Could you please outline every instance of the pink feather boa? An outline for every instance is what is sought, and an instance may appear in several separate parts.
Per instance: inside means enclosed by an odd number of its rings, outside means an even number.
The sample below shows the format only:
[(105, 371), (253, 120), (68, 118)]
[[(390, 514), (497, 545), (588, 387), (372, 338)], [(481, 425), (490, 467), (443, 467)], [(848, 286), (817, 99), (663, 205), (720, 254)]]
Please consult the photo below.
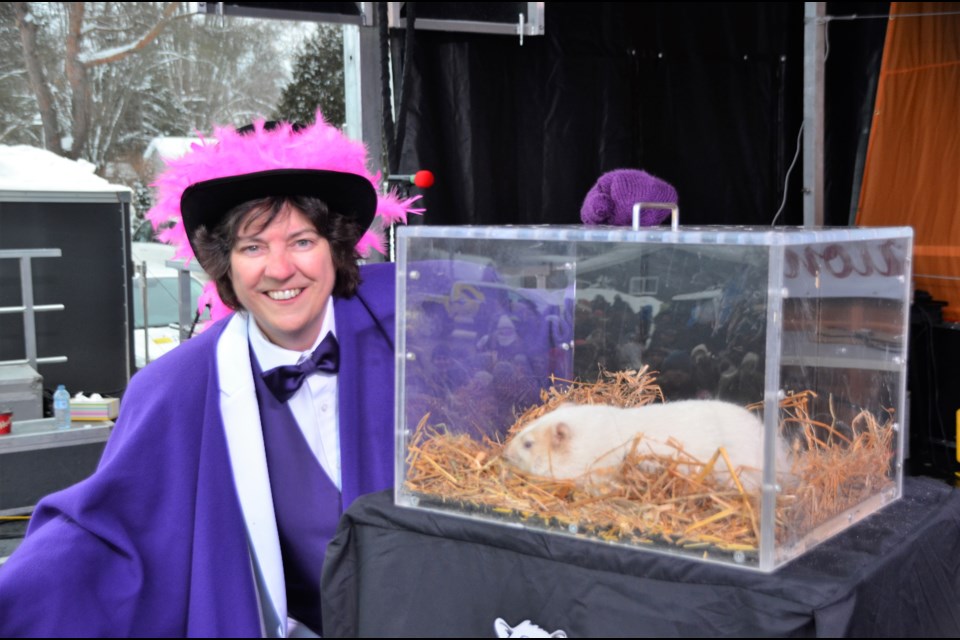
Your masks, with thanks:
[[(378, 203), (373, 225), (362, 237), (356, 248), (363, 257), (369, 255), (372, 250), (385, 253), (384, 229), (395, 223), (406, 223), (409, 214), (422, 214), (424, 210), (411, 206), (420, 196), (401, 199), (396, 192), (382, 193), (379, 188), (380, 174), (371, 174), (367, 167), (367, 150), (361, 142), (350, 140), (339, 130), (326, 122), (318, 110), (315, 123), (295, 133), (287, 123), (268, 131), (263, 130), (264, 119), (255, 120), (253, 133), (239, 135), (232, 126), (215, 127), (212, 140), (201, 135), (201, 142), (193, 144), (190, 152), (179, 158), (166, 161), (167, 169), (150, 185), (157, 189), (156, 203), (145, 215), (156, 228), (171, 220), (174, 225), (159, 234), (160, 241), (178, 246), (176, 255), (189, 261), (195, 257), (183, 227), (179, 201), (185, 189), (193, 184), (213, 179), (281, 168), (321, 169), (355, 173), (370, 181), (378, 195)], [(231, 311), (219, 298), (212, 282), (207, 284), (198, 304), (201, 309), (210, 305), (212, 321), (225, 316)]]

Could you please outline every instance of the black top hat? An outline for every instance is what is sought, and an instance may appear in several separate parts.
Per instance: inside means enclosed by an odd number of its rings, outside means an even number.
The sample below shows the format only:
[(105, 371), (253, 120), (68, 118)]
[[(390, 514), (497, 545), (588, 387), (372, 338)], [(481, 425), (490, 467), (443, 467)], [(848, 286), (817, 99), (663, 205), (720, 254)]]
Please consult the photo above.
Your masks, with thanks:
[[(330, 170), (314, 169), (280, 168), (213, 179), (195, 183), (184, 190), (180, 202), (182, 218), (188, 240), (193, 245), (195, 232), (201, 225), (211, 231), (235, 207), (249, 201), (269, 197), (287, 197), (300, 196), (313, 197), (324, 200), (331, 212), (351, 217), (364, 230), (370, 227), (375, 215), (378, 201), (375, 189), (365, 177), (353, 173)], [(255, 130), (253, 124), (236, 129), (243, 136)], [(281, 123), (271, 121), (264, 123), (263, 129), (270, 131)], [(292, 124), (293, 131), (298, 132), (304, 125)]]
[(373, 221), (377, 205), (376, 191), (368, 180), (357, 174), (333, 171), (306, 169), (276, 169), (209, 180), (192, 185), (184, 191), (181, 200), (183, 222), (189, 241), (193, 244), (195, 231), (202, 225), (211, 231), (234, 207), (249, 201), (267, 197), (306, 196), (323, 200), (331, 211), (354, 219), (363, 230), (367, 229)]

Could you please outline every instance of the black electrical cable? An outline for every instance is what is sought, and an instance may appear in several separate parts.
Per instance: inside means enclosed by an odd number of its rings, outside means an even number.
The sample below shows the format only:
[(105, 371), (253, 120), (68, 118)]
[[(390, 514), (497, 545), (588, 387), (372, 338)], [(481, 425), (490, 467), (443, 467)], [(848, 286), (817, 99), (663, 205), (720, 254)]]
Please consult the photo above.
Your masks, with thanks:
[(400, 155), (403, 147), (407, 111), (406, 102), (406, 94), (412, 80), (413, 67), (411, 63), (415, 38), (415, 3), (404, 3), (406, 24), (403, 58), (401, 62), (402, 68), (399, 95), (397, 102), (397, 120), (395, 125), (393, 117), (393, 106), (391, 98), (390, 81), (391, 76), (388, 14), (387, 3), (381, 2), (378, 6), (378, 25), (379, 29), (383, 139), (387, 157), (387, 166), (389, 174), (395, 174), (399, 172)]
[(203, 312), (209, 309), (209, 304), (203, 310), (199, 309), (196, 311), (187, 336), (187, 340), (193, 337), (196, 326)]
[(398, 104), (396, 139), (393, 149), (395, 157), (391, 158), (391, 173), (399, 173), (400, 158), (404, 145), (407, 114), (407, 96), (412, 80), (413, 65), (412, 61), (413, 49), (415, 38), (415, 3), (408, 1), (405, 5), (406, 11), (406, 26), (400, 90)]

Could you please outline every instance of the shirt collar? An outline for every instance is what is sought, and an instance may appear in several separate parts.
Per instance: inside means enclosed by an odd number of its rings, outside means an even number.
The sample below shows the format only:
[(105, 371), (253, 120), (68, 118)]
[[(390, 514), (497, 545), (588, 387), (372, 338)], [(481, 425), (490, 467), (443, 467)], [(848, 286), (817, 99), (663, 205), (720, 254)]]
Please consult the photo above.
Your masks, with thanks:
[(278, 366), (298, 364), (303, 357), (308, 357), (328, 333), (333, 333), (336, 337), (336, 326), (333, 301), (332, 295), (326, 304), (322, 326), (312, 346), (304, 352), (286, 349), (271, 342), (262, 331), (250, 313), (245, 311), (240, 312), (246, 317), (250, 345), (262, 370), (267, 371)]

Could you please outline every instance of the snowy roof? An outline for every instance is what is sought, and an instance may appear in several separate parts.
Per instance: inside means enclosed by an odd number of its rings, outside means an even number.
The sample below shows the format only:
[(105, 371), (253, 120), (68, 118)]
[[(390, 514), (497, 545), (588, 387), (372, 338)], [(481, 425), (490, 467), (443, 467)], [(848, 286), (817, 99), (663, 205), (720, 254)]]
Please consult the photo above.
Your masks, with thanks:
[[(146, 160), (157, 154), (161, 159), (173, 159), (178, 158), (190, 150), (192, 144), (196, 143), (198, 144), (202, 143), (203, 139), (196, 137), (156, 137), (151, 140), (143, 155)], [(210, 142), (216, 142), (215, 138), (206, 138)]]
[(0, 144), (0, 190), (21, 191), (104, 191), (113, 192), (130, 189), (121, 185), (115, 185), (94, 174), (95, 166), (88, 161), (68, 159), (46, 150), (25, 145), (8, 146)]

